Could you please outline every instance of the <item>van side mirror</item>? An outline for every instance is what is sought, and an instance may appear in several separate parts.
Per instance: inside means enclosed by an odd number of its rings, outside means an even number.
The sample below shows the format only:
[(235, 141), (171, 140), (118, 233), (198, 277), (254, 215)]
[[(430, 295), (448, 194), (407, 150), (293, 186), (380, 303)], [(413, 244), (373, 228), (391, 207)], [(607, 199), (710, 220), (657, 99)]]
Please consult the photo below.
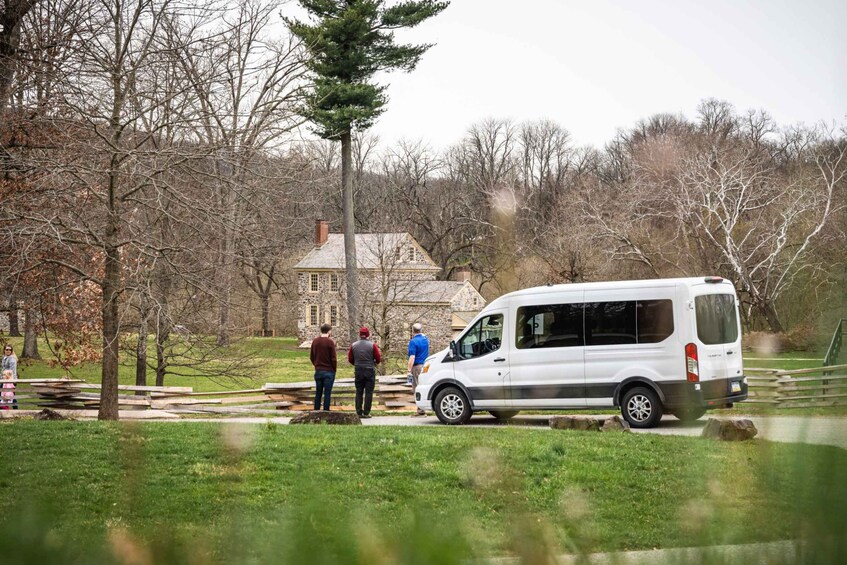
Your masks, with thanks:
[(449, 345), (449, 349), (453, 358), (457, 357), (457, 348), (456, 343), (455, 341), (451, 341)]

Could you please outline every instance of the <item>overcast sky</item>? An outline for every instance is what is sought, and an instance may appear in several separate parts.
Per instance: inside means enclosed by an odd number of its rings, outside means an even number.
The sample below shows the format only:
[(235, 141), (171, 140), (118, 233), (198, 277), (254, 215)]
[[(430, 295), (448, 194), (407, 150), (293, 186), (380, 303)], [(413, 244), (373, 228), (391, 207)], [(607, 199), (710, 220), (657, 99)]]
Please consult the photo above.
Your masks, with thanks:
[(751, 108), (768, 110), (781, 125), (846, 119), (847, 103), (847, 0), (454, 0), (444, 13), (414, 29), (398, 35), (400, 41), (435, 43), (412, 74), (395, 73), (379, 79), (389, 85), (389, 106), (372, 130), (388, 145), (401, 138), (424, 140), (437, 150), (457, 142), (472, 123), (490, 117), (521, 120), (549, 118), (568, 128), (577, 144), (603, 145), (619, 129), (657, 112), (681, 113), (693, 118), (698, 101), (710, 96), (729, 101), (740, 111)]

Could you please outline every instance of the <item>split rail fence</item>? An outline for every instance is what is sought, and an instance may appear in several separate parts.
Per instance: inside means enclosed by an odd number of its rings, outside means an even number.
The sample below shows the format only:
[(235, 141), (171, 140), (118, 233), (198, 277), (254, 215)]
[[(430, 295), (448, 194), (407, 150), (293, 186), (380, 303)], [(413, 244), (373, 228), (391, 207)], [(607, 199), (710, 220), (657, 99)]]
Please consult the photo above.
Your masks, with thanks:
[(792, 370), (745, 368), (748, 381), (748, 402), (752, 403), (773, 405), (782, 408), (826, 407), (847, 405), (847, 364)]
[[(241, 412), (268, 413), (280, 410), (301, 411), (313, 409), (315, 386), (313, 382), (267, 383), (261, 388), (230, 391), (196, 392), (190, 387), (120, 385), (118, 397), (119, 410), (162, 410), (174, 413), (237, 413)], [(20, 409), (45, 408), (72, 410), (99, 409), (101, 385), (75, 379), (18, 379), (11, 382), (16, 385), (15, 398)], [(415, 408), (410, 385), (406, 384), (405, 376), (377, 376), (372, 409), (394, 411), (411, 410)], [(334, 384), (331, 399), (332, 409), (354, 410), (355, 386), (353, 379), (337, 379)]]

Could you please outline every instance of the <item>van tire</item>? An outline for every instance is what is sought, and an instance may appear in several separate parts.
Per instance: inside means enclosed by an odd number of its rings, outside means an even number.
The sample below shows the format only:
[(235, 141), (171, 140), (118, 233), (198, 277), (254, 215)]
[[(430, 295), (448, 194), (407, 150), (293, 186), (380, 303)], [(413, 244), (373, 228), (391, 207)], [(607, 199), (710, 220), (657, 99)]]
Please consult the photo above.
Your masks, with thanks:
[(461, 425), (467, 423), (472, 414), (470, 404), (466, 396), (459, 388), (453, 387), (447, 387), (439, 392), (436, 396), (434, 407), (436, 415), (441, 422), (448, 425)]
[(488, 412), (494, 417), (499, 420), (503, 420), (504, 421), (512, 418), (520, 412), (517, 410), (492, 410)]
[(663, 409), (658, 397), (654, 391), (648, 388), (642, 387), (635, 387), (627, 391), (622, 398), (621, 407), (622, 416), (634, 428), (651, 428), (656, 426), (661, 419), (663, 414)]
[(706, 412), (706, 408), (694, 406), (681, 408), (676, 408), (671, 412), (677, 419), (685, 423), (691, 423), (701, 418)]

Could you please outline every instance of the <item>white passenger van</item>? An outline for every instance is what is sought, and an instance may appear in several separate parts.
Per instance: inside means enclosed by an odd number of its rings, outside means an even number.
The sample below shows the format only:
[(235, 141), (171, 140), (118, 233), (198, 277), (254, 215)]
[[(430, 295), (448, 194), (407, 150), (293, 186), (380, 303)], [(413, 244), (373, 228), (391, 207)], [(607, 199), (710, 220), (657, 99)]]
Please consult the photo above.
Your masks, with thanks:
[(427, 358), (415, 397), (418, 408), (433, 410), (444, 424), (465, 424), (474, 412), (486, 411), (504, 420), (523, 410), (620, 408), (623, 416), (634, 428), (654, 427), (666, 411), (683, 420), (698, 419), (709, 408), (725, 408), (747, 398), (747, 384), (743, 373), (737, 296), (732, 283), (719, 277), (708, 277), (554, 285), (526, 289), (502, 296), (489, 304), (450, 347)]

